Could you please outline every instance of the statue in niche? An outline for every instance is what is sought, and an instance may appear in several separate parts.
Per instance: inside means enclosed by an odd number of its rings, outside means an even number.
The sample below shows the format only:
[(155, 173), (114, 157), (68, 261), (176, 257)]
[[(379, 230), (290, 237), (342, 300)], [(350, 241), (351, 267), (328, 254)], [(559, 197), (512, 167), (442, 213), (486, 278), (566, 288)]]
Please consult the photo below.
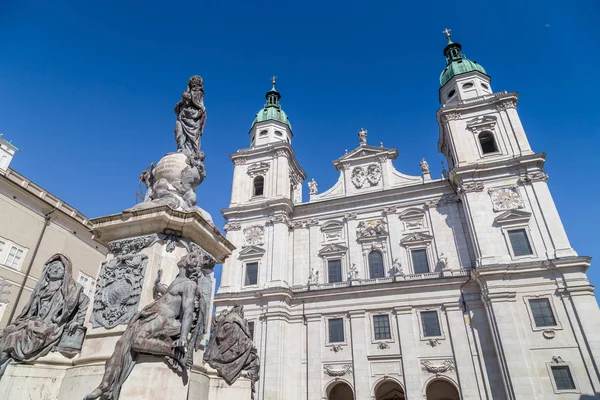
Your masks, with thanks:
[(174, 111), (177, 116), (177, 120), (174, 130), (178, 153), (179, 151), (196, 158), (201, 158), (200, 141), (206, 121), (206, 111), (203, 100), (204, 95), (203, 82), (202, 77), (195, 75), (189, 79), (186, 91), (182, 93), (182, 98), (176, 105)]
[(204, 355), (204, 359), (211, 367), (215, 368), (227, 383), (231, 385), (238, 379), (242, 371), (246, 371), (251, 382), (251, 399), (254, 400), (255, 390), (255, 383), (259, 380), (260, 361), (250, 333), (248, 323), (244, 317), (243, 306), (235, 304), (230, 311), (224, 310), (213, 319), (210, 340)]
[(315, 270), (314, 266), (313, 268), (312, 266), (309, 271), (308, 284), (309, 285), (317, 285), (319, 282), (319, 272)]
[(84, 320), (89, 302), (89, 298), (83, 293), (83, 288), (72, 279), (72, 266), (70, 260), (62, 254), (55, 254), (45, 263), (39, 280), (27, 304), (19, 316), (10, 324), (0, 331), (0, 378), (11, 361), (24, 362), (30, 362), (46, 355), (51, 351), (58, 351), (72, 355), (80, 350), (85, 335)]
[(211, 291), (206, 292), (205, 278), (210, 275), (215, 264), (215, 259), (203, 250), (196, 250), (189, 253), (178, 262), (179, 272), (176, 278), (168, 287), (160, 282), (163, 270), (159, 270), (155, 285), (159, 298), (145, 307), (133, 317), (125, 331), (117, 343), (111, 358), (105, 363), (105, 373), (99, 386), (92, 392), (85, 396), (84, 400), (100, 398), (114, 400), (118, 400), (122, 386), (135, 365), (137, 355), (141, 353), (166, 357), (165, 361), (170, 368), (183, 375), (184, 380), (187, 380), (187, 370), (193, 365), (193, 352), (199, 349), (206, 323), (210, 300), (206, 295), (210, 296)]

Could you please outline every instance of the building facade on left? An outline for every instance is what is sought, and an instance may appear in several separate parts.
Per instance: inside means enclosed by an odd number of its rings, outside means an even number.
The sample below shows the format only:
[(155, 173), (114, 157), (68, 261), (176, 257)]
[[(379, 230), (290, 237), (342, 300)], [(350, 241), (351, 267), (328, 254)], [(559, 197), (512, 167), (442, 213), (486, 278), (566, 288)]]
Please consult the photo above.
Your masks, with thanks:
[(4, 327), (17, 316), (28, 301), (40, 275), (45, 262), (55, 253), (61, 253), (69, 257), (73, 265), (73, 276), (84, 288), (85, 294), (92, 299), (97, 271), (107, 251), (106, 247), (92, 239), (90, 231), (91, 224), (86, 216), (59, 198), (10, 168), (10, 164), (18, 149), (0, 135), (0, 329)]

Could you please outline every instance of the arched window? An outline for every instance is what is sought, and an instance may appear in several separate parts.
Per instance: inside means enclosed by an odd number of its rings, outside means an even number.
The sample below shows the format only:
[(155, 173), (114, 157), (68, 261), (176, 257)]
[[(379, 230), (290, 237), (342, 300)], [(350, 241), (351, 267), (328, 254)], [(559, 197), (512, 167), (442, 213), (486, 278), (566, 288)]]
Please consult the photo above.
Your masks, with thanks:
[(496, 152), (498, 151), (493, 134), (490, 132), (486, 131), (479, 133), (478, 137), (481, 147), (483, 154), (487, 154)]
[(254, 178), (254, 186), (253, 195), (256, 196), (262, 196), (264, 193), (264, 177), (262, 176), (258, 176)]
[(368, 260), (370, 275), (370, 279), (380, 278), (385, 276), (383, 261), (382, 253), (375, 250), (370, 252), (368, 256)]

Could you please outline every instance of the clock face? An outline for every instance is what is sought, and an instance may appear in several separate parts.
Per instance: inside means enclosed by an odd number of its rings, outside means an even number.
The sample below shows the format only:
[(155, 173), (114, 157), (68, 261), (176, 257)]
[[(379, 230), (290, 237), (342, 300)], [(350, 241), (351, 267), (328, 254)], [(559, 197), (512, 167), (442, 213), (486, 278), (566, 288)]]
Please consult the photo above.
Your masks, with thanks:
[(491, 196), (495, 211), (510, 210), (508, 209), (522, 208), (523, 206), (519, 194), (516, 189), (510, 188), (504, 188), (500, 189), (497, 189), (492, 192)]

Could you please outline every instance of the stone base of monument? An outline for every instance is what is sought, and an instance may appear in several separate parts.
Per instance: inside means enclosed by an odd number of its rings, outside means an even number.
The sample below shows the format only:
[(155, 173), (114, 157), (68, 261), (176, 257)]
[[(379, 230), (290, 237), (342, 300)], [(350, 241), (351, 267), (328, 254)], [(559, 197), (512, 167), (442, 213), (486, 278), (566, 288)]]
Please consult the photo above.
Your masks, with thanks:
[[(98, 270), (96, 297), (91, 301), (86, 318), (87, 333), (80, 353), (71, 359), (58, 353), (52, 353), (32, 364), (10, 364), (0, 382), (0, 399), (23, 400), (80, 400), (98, 386), (104, 373), (104, 363), (109, 359), (132, 316), (155, 299), (154, 285), (158, 275), (158, 269), (162, 270), (162, 282), (168, 286), (178, 273), (177, 262), (189, 252), (199, 247), (212, 255), (221, 264), (234, 248), (222, 235), (205, 214), (199, 211), (176, 211), (165, 205), (129, 211), (92, 220), (94, 237), (109, 248), (110, 252)], [(212, 400), (211, 393), (218, 399), (234, 399), (237, 395), (218, 395), (220, 391), (212, 388), (220, 385), (212, 382), (223, 379), (207, 373), (202, 361), (203, 348), (194, 354), (194, 365), (186, 382), (164, 362), (164, 357), (140, 354), (132, 371), (122, 387), (120, 400)], [(107, 301), (112, 298), (127, 300), (127, 305), (113, 311)], [(210, 293), (214, 293), (214, 279), (211, 274)], [(239, 399), (250, 398), (249, 388)], [(210, 318), (206, 318), (207, 332), (210, 328)], [(207, 309), (212, 310), (212, 297)], [(207, 333), (200, 343), (206, 342)]]

